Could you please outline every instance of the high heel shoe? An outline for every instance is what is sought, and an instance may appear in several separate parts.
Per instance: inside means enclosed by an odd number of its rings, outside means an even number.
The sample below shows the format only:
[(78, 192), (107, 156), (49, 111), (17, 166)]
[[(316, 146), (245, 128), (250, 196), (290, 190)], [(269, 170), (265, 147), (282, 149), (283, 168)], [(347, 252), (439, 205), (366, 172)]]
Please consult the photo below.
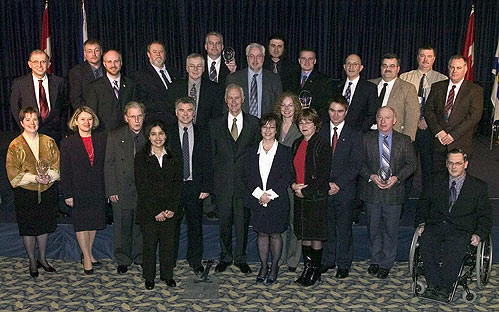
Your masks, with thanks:
[(267, 277), (269, 272), (269, 271), (268, 267), (267, 269), (263, 266), (261, 266), (258, 274), (256, 279), (256, 283), (263, 283)]
[(44, 271), (49, 272), (56, 272), (55, 268), (54, 268), (45, 261), (46, 262), (46, 266), (42, 264), (38, 259), (37, 262), (37, 267), (40, 268), (40, 267), (44, 269)]
[(90, 275), (94, 273), (94, 272), (93, 268), (92, 268), (88, 270), (84, 268), (84, 272), (86, 275)]
[[(96, 266), (102, 266), (102, 262), (98, 261), (96, 261), (91, 263), (93, 264), (91, 265)], [(81, 255), (81, 259), (80, 257), (81, 260), (80, 261), (82, 265), (84, 262), (84, 257), (82, 253)]]
[[(267, 286), (273, 284), (275, 282), (276, 282), (278, 274), (279, 269), (278, 266), (274, 274), (272, 275), (270, 275), (270, 272), (265, 282), (265, 286), (266, 284)], [(269, 271), (271, 271), (270, 269)]]
[(37, 278), (39, 275), (39, 273), (37, 269), (33, 270), (32, 270), (30, 266), (29, 271), (29, 273), (32, 278)]

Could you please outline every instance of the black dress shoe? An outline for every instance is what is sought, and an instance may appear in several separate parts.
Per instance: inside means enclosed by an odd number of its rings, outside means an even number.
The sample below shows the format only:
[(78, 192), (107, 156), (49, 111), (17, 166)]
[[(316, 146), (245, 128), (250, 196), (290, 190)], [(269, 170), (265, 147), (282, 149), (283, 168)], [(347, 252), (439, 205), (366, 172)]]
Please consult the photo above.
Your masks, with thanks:
[(200, 263), (199, 265), (193, 266), (191, 266), (195, 274), (198, 275), (202, 274), (204, 272), (204, 268)]
[(145, 287), (147, 290), (151, 290), (153, 289), (155, 285), (154, 281), (150, 281), (146, 280), (145, 283)]
[(117, 271), (119, 274), (123, 274), (127, 272), (128, 270), (128, 266), (126, 265), (118, 265), (117, 270)]
[(296, 269), (298, 268), (289, 266), (288, 269), (289, 272), (296, 272)]
[(277, 266), (277, 269), (274, 274), (271, 274), (271, 270), (272, 271), (270, 268), (268, 276), (265, 282), (265, 285), (269, 286), (277, 281), (278, 273), (279, 270)]
[(323, 274), (327, 272), (327, 271), (331, 269), (332, 271), (335, 267), (335, 265), (329, 266), (327, 266), (321, 265), (320, 270), (319, 270), (321, 274)]
[(39, 275), (38, 269), (36, 267), (33, 271), (30, 266), (29, 270), (30, 276), (33, 278), (37, 278)]
[(263, 283), (267, 277), (269, 272), (269, 271), (268, 267), (265, 267), (262, 265), (259, 270), (259, 272), (256, 278), (256, 283)]
[(45, 264), (47, 265), (43, 265), (38, 259), (37, 262), (37, 267), (39, 268), (41, 267), (45, 270), (43, 271), (50, 272), (56, 272), (55, 268), (54, 268), (47, 263)]
[(388, 277), (389, 273), (389, 269), (379, 268), (379, 270), (377, 274), (377, 277), (381, 279), (386, 279)]
[(348, 277), (349, 273), (349, 270), (347, 269), (338, 269), (335, 276), (336, 278), (343, 279), (347, 277)]
[(242, 273), (247, 274), (252, 273), (252, 271), (248, 264), (246, 263), (241, 263), (239, 264), (235, 264), (240, 270)]
[(172, 287), (176, 287), (176, 283), (174, 279), (168, 279), (164, 282), (166, 282), (167, 286)]
[(368, 269), (368, 273), (373, 276), (377, 274), (379, 270), (379, 265), (377, 264), (371, 264)]
[(221, 261), (216, 265), (215, 270), (215, 272), (223, 272), (227, 269), (226, 268), (232, 263)]
[(84, 268), (84, 273), (87, 275), (92, 275), (94, 272), (93, 268), (92, 268), (88, 270)]

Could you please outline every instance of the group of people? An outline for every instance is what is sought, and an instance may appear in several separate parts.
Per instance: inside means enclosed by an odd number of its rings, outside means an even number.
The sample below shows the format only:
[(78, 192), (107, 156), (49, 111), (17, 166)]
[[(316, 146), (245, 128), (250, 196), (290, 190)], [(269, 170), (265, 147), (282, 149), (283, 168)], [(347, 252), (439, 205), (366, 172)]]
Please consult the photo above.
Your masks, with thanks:
[[(467, 68), (466, 59), (456, 54), (449, 59), (449, 77), (432, 70), (436, 52), (429, 45), (418, 49), (418, 68), (399, 76), (400, 64), (396, 54), (385, 54), (380, 61), (381, 77), (369, 81), (359, 78), (364, 66), (356, 53), (346, 57), (344, 67), (346, 78), (338, 85), (315, 68), (316, 55), (313, 49), (301, 49), (297, 64), (286, 56), (284, 38), (276, 34), (269, 39), (268, 50), (261, 44), (251, 43), (246, 48), (247, 68), (238, 70), (234, 59), (223, 59), (223, 36), (212, 31), (205, 36), (206, 56), (194, 52), (186, 58), (187, 77), (183, 78), (165, 63), (165, 50), (162, 42), (154, 41), (147, 46), (148, 64), (131, 78), (121, 75), (122, 57), (115, 49), (103, 53), (99, 41), (90, 39), (84, 45), (85, 62), (70, 70), (70, 99), (74, 112), (67, 125), (74, 133), (64, 137), (61, 109), (64, 98), (64, 80), (46, 73), (50, 60), (42, 50), (33, 51), (28, 62), (32, 72), (15, 80), (12, 86), (11, 110), (24, 132), (9, 145), (6, 165), (10, 182), (14, 188), (17, 221), (30, 262), (30, 276), (38, 276), (38, 268), (55, 271), (45, 258), (47, 234), (55, 230), (56, 184), (60, 179), (58, 191), (71, 209), (71, 216), (81, 251), (84, 273), (89, 274), (101, 264), (91, 253), (96, 231), (105, 228), (104, 211), (107, 203), (113, 205), (114, 254), (118, 273), (124, 274), (132, 264), (142, 265), (146, 289), (154, 288), (157, 245), (159, 249), (161, 279), (174, 288), (173, 272), (178, 254), (179, 227), (185, 216), (188, 241), (186, 259), (195, 274), (203, 274), (203, 200), (213, 198), (219, 220), (220, 259), (214, 270), (221, 273), (233, 263), (244, 274), (252, 273), (247, 261), (248, 225), (257, 232), (257, 244), (261, 265), (256, 278), (257, 283), (273, 284), (277, 279), (280, 265), (294, 272), (303, 256), (304, 267), (296, 281), (299, 285), (312, 286), (326, 272), (337, 267), (336, 278), (348, 277), (353, 258), (352, 221), (356, 203), (362, 200), (367, 213), (369, 244), (371, 256), (368, 273), (382, 279), (387, 278), (396, 258), (399, 218), (420, 159), (423, 180), (422, 195), (425, 205), (418, 221), (426, 227), (423, 238), (433, 250), (457, 237), (475, 245), (491, 231), (490, 210), (485, 192), (470, 192), (467, 181), (476, 180), (455, 167), (466, 168), (473, 134), (483, 110), (482, 88), (464, 79)], [(453, 208), (464, 197), (474, 204), (464, 210), (450, 208), (446, 214), (433, 202), (446, 196), (433, 197), (432, 187), (446, 184), (433, 179), (447, 167), (449, 186), (441, 192), (451, 193)], [(431, 290), (448, 291), (448, 277), (444, 282), (429, 278)], [(455, 264), (444, 275), (455, 274)], [(458, 179), (458, 191), (450, 189)], [(423, 253), (423, 257), (435, 257), (433, 253)], [(237, 242), (232, 246), (233, 228)], [(35, 244), (40, 253), (35, 257)]]

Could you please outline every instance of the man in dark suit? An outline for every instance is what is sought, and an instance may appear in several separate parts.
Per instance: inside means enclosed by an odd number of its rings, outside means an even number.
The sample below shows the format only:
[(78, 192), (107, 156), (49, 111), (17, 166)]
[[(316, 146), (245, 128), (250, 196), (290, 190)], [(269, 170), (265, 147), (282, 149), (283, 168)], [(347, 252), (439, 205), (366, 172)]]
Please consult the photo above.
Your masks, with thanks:
[(470, 156), (472, 152), (472, 137), (481, 118), (483, 110), (483, 91), (481, 87), (469, 81), (464, 80), (467, 70), (467, 63), (465, 58), (460, 55), (455, 55), (450, 58), (449, 63), (449, 80), (441, 81), (433, 84), (427, 101), (425, 105), (425, 117), (431, 131), (434, 136), (433, 143), (433, 168), (436, 172), (444, 167), (447, 151), (457, 148), (462, 149), (466, 154)]
[(84, 56), (86, 61), (72, 68), (69, 73), (70, 95), (70, 99), (73, 110), (80, 106), (85, 105), (84, 95), (90, 82), (103, 76), (105, 72), (104, 68), (103, 68), (101, 59), (102, 53), (100, 42), (94, 39), (88, 39), (84, 44)]
[(137, 193), (135, 185), (134, 166), (134, 158), (136, 153), (142, 149), (146, 141), (143, 131), (143, 126), (145, 114), (145, 106), (141, 103), (132, 101), (126, 104), (124, 110), (124, 120), (128, 124), (108, 133), (107, 139), (104, 170), (105, 174), (105, 179), (106, 195), (111, 202), (113, 209), (113, 215), (114, 221), (113, 226), (114, 238), (113, 242), (114, 252), (114, 258), (118, 264), (117, 272), (121, 274), (126, 273), (129, 266), (133, 263), (142, 265), (142, 238), (139, 225), (136, 222), (135, 214), (137, 203)]
[[(325, 273), (329, 269), (338, 266), (336, 277), (342, 279), (348, 276), (353, 258), (352, 235), (352, 223), (353, 203), (356, 193), (357, 178), (362, 164), (362, 138), (360, 130), (346, 123), (346, 117), (349, 112), (349, 107), (345, 98), (341, 94), (331, 98), (328, 111), (330, 120), (321, 127), (319, 134), (329, 141), (332, 149), (332, 160), (329, 185), (328, 210), (328, 239), (324, 246), (324, 255), (322, 259), (321, 273)], [(336, 252), (338, 245), (338, 254)]]
[(297, 63), (291, 61), (287, 56), (285, 52), (286, 50), (286, 43), (284, 37), (278, 34), (274, 34), (269, 38), (268, 49), (269, 53), (266, 55), (263, 67), (264, 68), (277, 74), (280, 76), (283, 91), (292, 91), (292, 78), (301, 70)]
[(152, 41), (147, 48), (148, 64), (134, 75), (134, 79), (137, 84), (137, 99), (144, 104), (147, 110), (146, 123), (155, 120), (162, 120), (163, 122), (172, 124), (176, 122), (174, 115), (174, 109), (167, 110), (166, 100), (166, 91), (171, 88), (172, 84), (179, 76), (176, 70), (164, 63), (166, 62), (164, 44), (158, 41)]
[(387, 277), (396, 257), (399, 220), (402, 206), (405, 201), (405, 181), (415, 172), (417, 161), (410, 137), (392, 129), (397, 122), (394, 109), (389, 106), (379, 108), (376, 116), (377, 120), (377, 131), (368, 132), (363, 139), (363, 161), (360, 173), (361, 200), (364, 200), (368, 218), (369, 245), (371, 256), (368, 273), (382, 279)]
[(424, 264), (425, 277), (428, 287), (423, 295), (438, 300), (447, 301), (457, 277), (463, 257), (470, 245), (477, 246), (481, 240), (487, 240), (492, 227), (492, 213), (488, 197), (488, 187), (486, 183), (466, 173), (466, 169), (468, 165), (467, 155), (460, 149), (450, 150), (447, 156), (447, 173), (437, 174), (432, 192), (427, 200), (426, 209), (418, 215), (418, 223), (420, 224), (419, 235), (421, 235), (421, 252)]
[[(196, 275), (201, 274), (204, 270), (202, 264), (203, 246), (202, 223), (202, 201), (211, 194), (212, 172), (209, 145), (209, 137), (207, 137), (207, 130), (200, 127), (197, 123), (193, 125), (193, 121), (195, 114), (195, 105), (194, 100), (190, 97), (181, 97), (175, 103), (175, 110), (178, 121), (177, 125), (169, 131), (169, 147), (178, 155), (182, 155), (183, 167), (183, 184), (182, 203), (187, 225), (187, 252), (186, 259)], [(180, 224), (182, 220), (179, 220), (178, 229), (180, 231)]]
[[(219, 221), (220, 248), (221, 247), (220, 261), (215, 268), (216, 272), (223, 272), (233, 261), (243, 273), (250, 273), (252, 269), (248, 266), (246, 252), (248, 235), (249, 209), (243, 203), (246, 190), (243, 180), (243, 176), (245, 164), (245, 156), (248, 146), (257, 143), (259, 139), (258, 118), (242, 111), (242, 104), (244, 100), (243, 88), (235, 84), (229, 84), (226, 89), (225, 98), (228, 108), (228, 113), (210, 122), (210, 134), (213, 169), (213, 192), (215, 196)], [(236, 236), (236, 244), (234, 254), (232, 250), (232, 229), (234, 225)]]
[(188, 74), (188, 78), (177, 79), (172, 86), (167, 92), (167, 96), (166, 100), (168, 107), (168, 111), (175, 109), (175, 103), (179, 98), (189, 96), (194, 99), (194, 118), (193, 122), (197, 125), (203, 127), (208, 127), (208, 123), (210, 119), (221, 116), (223, 104), (223, 92), (220, 85), (207, 79), (202, 78), (202, 74), (204, 70), (204, 58), (199, 54), (193, 53), (186, 57), (186, 69)]
[(345, 122), (349, 125), (362, 131), (367, 132), (372, 124), (376, 123), (377, 97), (377, 93), (376, 86), (372, 83), (366, 80), (360, 79), (360, 73), (363, 69), (361, 58), (355, 54), (350, 54), (345, 60), (343, 67), (347, 78), (337, 86), (337, 93), (342, 95), (346, 98), (348, 105), (348, 114), (346, 115)]
[(236, 71), (237, 67), (235, 59), (228, 63), (226, 63), (222, 56), (222, 52), (224, 48), (223, 37), (219, 32), (212, 31), (207, 34), (205, 38), (205, 43), (204, 47), (207, 53), (206, 62), (206, 70), (204, 70), (202, 77), (220, 85), (225, 87), (225, 82), (227, 75)]
[(115, 50), (109, 50), (103, 55), (104, 65), (106, 71), (106, 75), (90, 83), (85, 96), (86, 105), (93, 109), (100, 121), (99, 130), (108, 131), (114, 130), (123, 124), (123, 110), (127, 102), (135, 100), (136, 96), (136, 83), (131, 79), (122, 75), (121, 76), (122, 59), (121, 54)]
[(228, 85), (233, 83), (239, 85), (247, 96), (244, 100), (242, 107), (243, 111), (259, 118), (266, 113), (272, 112), (275, 99), (281, 94), (282, 90), (281, 82), (279, 76), (270, 71), (262, 68), (265, 55), (265, 47), (257, 43), (250, 43), (246, 48), (246, 52), (248, 68), (240, 70), (226, 77), (226, 84)]
[[(38, 49), (31, 52), (28, 64), (31, 70), (31, 73), (13, 80), (12, 89), (10, 100), (11, 112), (15, 120), (19, 120), (19, 111), (24, 107), (32, 106), (38, 109), (40, 117), (39, 124), (39, 133), (45, 134), (51, 137), (58, 143), (61, 138), (61, 130), (63, 122), (61, 116), (61, 112), (63, 108), (65, 96), (65, 84), (64, 79), (54, 75), (45, 73), (50, 65), (50, 60), (47, 54), (43, 51)], [(20, 124), (17, 125), (21, 128)]]

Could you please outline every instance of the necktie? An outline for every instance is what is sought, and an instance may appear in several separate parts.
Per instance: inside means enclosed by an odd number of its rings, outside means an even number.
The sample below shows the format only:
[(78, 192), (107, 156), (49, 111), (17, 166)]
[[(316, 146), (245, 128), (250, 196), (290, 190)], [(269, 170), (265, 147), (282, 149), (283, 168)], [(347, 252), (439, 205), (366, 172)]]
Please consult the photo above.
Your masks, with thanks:
[(302, 75), (301, 84), (301, 88), (303, 88), (306, 82), (307, 78), (307, 77), (306, 75)]
[(273, 72), (276, 74), (278, 74), (277, 63), (278, 62), (273, 62)]
[(114, 80), (113, 83), (114, 84), (113, 87), (114, 92), (117, 99), (119, 99), (119, 90), (118, 81), (116, 80)]
[(99, 68), (93, 71), (94, 75), (95, 80), (96, 79), (99, 78), (103, 76), (103, 73), (101, 68)]
[(216, 63), (217, 62), (213, 61), (210, 68), (209, 79), (214, 82), (217, 82), (217, 74), (215, 65)]
[(388, 136), (386, 135), (383, 136), (382, 152), (381, 167), (383, 171), (388, 174), (388, 172), (386, 171), (390, 166), (390, 150), (388, 142)]
[(418, 97), (422, 98), (421, 99), (420, 108), (420, 117), (423, 117), (424, 115), (424, 106), (425, 102), (424, 87), (424, 80), (426, 76), (426, 74), (423, 74), (420, 80), (418, 91)]
[(234, 141), (236, 141), (238, 137), (238, 130), (236, 122), (237, 122), (237, 118), (235, 118), (234, 117), (233, 122), (231, 129), (231, 136), (233, 137)]
[(332, 146), (332, 153), (334, 157), (335, 149), (337, 144), (338, 138), (337, 129), (339, 128), (335, 127), (332, 129), (334, 130), (334, 134), (333, 134), (331, 146)]
[(194, 101), (194, 107), (196, 106), (197, 98), (197, 92), (195, 84), (193, 84), (190, 90), (189, 95)]
[(135, 156), (139, 143), (139, 134), (134, 134), (133, 139), (134, 137), (134, 156)]
[(455, 202), (457, 198), (457, 191), (455, 185), (456, 187), (456, 181), (452, 181), (451, 188), (450, 186), (449, 193), (449, 213), (450, 213)]
[(250, 115), (257, 116), (255, 117), (260, 117), (258, 114), (258, 103), (257, 98), (258, 94), (257, 89), (257, 83), (256, 78), (259, 74), (254, 74), (252, 79), (250, 91), (250, 96), (249, 111)]
[(188, 128), (184, 126), (183, 130), (184, 130), (182, 141), (183, 164), (183, 177), (184, 181), (188, 179), (190, 175), (190, 166), (189, 147)]
[(351, 90), (351, 88), (352, 82), (349, 82), (347, 89), (346, 88), (344, 96), (348, 104), (350, 104)]
[(168, 79), (167, 78), (165, 73), (164, 70), (160, 70), (161, 75), (163, 80), (166, 85), (166, 89), (170, 88), (171, 85)]
[(45, 90), (42, 83), (43, 83), (43, 80), (38, 80), (39, 82), (39, 99), (40, 113), (40, 117), (44, 120), (48, 117), (49, 113), (49, 109), (47, 100)]
[(453, 106), (455, 89), (455, 87), (457, 86), (453, 85), (449, 93), (445, 106), (445, 120), (447, 121), (449, 117)]
[(378, 97), (378, 107), (382, 107), (383, 102), (386, 92), (386, 90), (388, 83), (385, 83), (384, 82), (383, 87)]

